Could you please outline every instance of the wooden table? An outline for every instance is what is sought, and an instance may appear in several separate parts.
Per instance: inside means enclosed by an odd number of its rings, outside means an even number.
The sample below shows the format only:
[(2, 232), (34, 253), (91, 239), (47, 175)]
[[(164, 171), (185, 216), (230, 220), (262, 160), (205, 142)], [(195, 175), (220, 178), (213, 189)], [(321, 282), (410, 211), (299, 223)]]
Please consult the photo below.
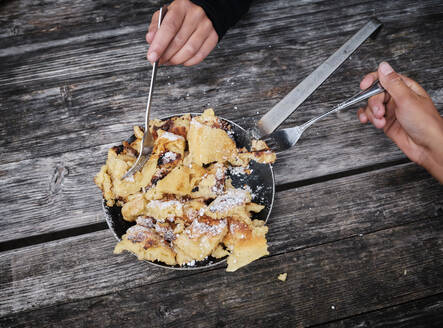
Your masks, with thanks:
[[(104, 162), (107, 149), (130, 135), (132, 126), (142, 122), (150, 72), (145, 56), (147, 46), (143, 38), (151, 15), (161, 4), (157, 1), (118, 0), (46, 1), (14, 0), (0, 3), (0, 183), (0, 327), (107, 327), (300, 327), (304, 326), (333, 327), (443, 327), (443, 188), (425, 170), (410, 162), (384, 134), (371, 126), (360, 125), (354, 108), (317, 122), (302, 138), (296, 148), (280, 154), (275, 169), (277, 188), (276, 201), (269, 223), (268, 241), (271, 254), (234, 273), (226, 273), (224, 265), (200, 271), (178, 271), (161, 269), (136, 260), (132, 255), (113, 255), (114, 238), (104, 222), (100, 193), (92, 178)], [(196, 67), (160, 67), (153, 108), (153, 117), (214, 108), (218, 114), (248, 128), (374, 15), (385, 24), (376, 39), (367, 41), (342, 67), (319, 88), (283, 126), (290, 126), (322, 113), (356, 91), (360, 78), (384, 60), (422, 84), (442, 111), (443, 98), (442, 43), (443, 4), (439, 1), (303, 1), (257, 1), (248, 13), (227, 35), (207, 59)], [(277, 275), (287, 272), (287, 282), (278, 281)]]

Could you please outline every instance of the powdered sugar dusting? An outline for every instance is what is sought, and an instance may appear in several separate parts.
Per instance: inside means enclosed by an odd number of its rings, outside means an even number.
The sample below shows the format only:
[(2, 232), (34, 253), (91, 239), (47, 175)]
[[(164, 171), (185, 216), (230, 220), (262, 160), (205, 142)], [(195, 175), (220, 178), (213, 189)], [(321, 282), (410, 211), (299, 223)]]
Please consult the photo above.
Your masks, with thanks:
[(248, 192), (244, 190), (238, 189), (229, 189), (225, 194), (218, 197), (210, 204), (209, 209), (212, 212), (224, 212), (232, 207), (240, 205), (245, 204), (248, 199)]
[(147, 238), (147, 234), (148, 234), (152, 231), (148, 228), (140, 225), (134, 225), (129, 228), (126, 232), (128, 240), (130, 240), (134, 242), (139, 242), (144, 240)]
[(136, 220), (137, 225), (140, 225), (145, 227), (152, 228), (154, 226), (154, 222), (153, 222), (152, 218), (148, 217), (139, 216)]
[(134, 181), (134, 177), (135, 176), (131, 175), (124, 178), (124, 180), (128, 182), (134, 182), (135, 180)]
[(158, 223), (154, 223), (155, 219), (148, 217), (139, 216), (136, 220), (137, 224), (131, 227), (126, 232), (131, 235), (127, 238), (138, 240), (143, 240), (146, 233), (155, 231), (162, 236), (167, 241), (171, 241), (175, 239), (175, 235), (172, 230), (170, 226), (160, 225)]
[(182, 136), (174, 134), (175, 133), (168, 132), (164, 132), (160, 137), (160, 138), (164, 138), (169, 140), (171, 141), (180, 140), (180, 139), (184, 140), (184, 138)]
[(222, 180), (224, 176), (225, 171), (224, 173), (223, 166), (221, 165), (217, 165), (217, 167), (216, 171), (215, 176), (217, 180)]
[(215, 220), (210, 223), (212, 224), (207, 224), (207, 223), (198, 219), (195, 219), (192, 223), (189, 228), (186, 232), (189, 236), (190, 238), (194, 238), (198, 237), (203, 234), (207, 235), (209, 234), (213, 236), (216, 236), (221, 234), (227, 225), (227, 221), (225, 219), (217, 221)]
[(165, 153), (164, 153), (162, 157), (163, 157), (163, 163), (167, 164), (168, 163), (175, 161), (177, 158), (177, 154), (173, 152), (169, 151)]
[(203, 125), (194, 118), (192, 119), (190, 124), (193, 125), (197, 127), (202, 127)]
[(234, 175), (238, 176), (239, 175), (245, 175), (246, 173), (245, 168), (241, 166), (237, 167), (230, 167), (230, 169), (229, 169), (231, 174)]
[(252, 198), (255, 198), (256, 196), (255, 192), (254, 194), (251, 188), (249, 187), (251, 186), (245, 185), (244, 184), (243, 189), (246, 190), (250, 194)]
[(173, 231), (171, 230), (167, 230), (169, 231), (166, 231), (164, 235), (164, 239), (167, 241), (171, 241), (175, 240), (176, 237)]
[(183, 205), (179, 201), (175, 200), (166, 201), (156, 200), (152, 200), (145, 206), (148, 208), (155, 208), (166, 209), (171, 207), (175, 207), (176, 208), (181, 209)]
[(187, 263), (184, 263), (188, 266), (195, 266), (196, 262), (197, 261), (193, 260)]
[(139, 233), (143, 233), (150, 232), (150, 229), (146, 227), (139, 225), (133, 225), (135, 226), (131, 226), (127, 231), (128, 234), (134, 235)]

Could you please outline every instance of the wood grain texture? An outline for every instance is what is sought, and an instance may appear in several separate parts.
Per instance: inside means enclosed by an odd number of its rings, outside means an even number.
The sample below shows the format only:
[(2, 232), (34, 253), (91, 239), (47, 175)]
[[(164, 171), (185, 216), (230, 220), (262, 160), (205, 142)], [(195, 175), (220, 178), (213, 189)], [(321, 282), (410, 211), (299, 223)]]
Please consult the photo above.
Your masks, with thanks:
[(19, 46), (38, 43), (43, 41), (64, 39), (81, 35), (88, 33), (106, 30), (113, 28), (137, 24), (143, 24), (147, 27), (155, 8), (161, 6), (162, 1), (151, 0), (141, 1), (134, 0), (122, 2), (117, 0), (100, 0), (96, 1), (88, 0), (74, 2), (63, 0), (46, 0), (44, 1), (3, 1), (0, 5), (0, 40), (6, 47)]
[[(138, 328), (149, 323), (150, 327), (181, 327), (185, 326), (202, 327), (303, 327), (397, 304), (443, 292), (443, 242), (443, 221), (439, 217), (358, 237), (348, 238), (335, 242), (266, 258), (255, 262), (234, 274), (227, 275), (222, 268), (169, 280), (118, 291), (102, 296), (84, 299), (77, 302), (66, 303), (25, 312), (0, 318), (1, 323), (10, 327), (46, 327), (59, 326), (82, 327), (86, 326), (103, 327), (117, 327), (128, 323)], [(276, 278), (282, 272), (288, 273), (288, 279), (283, 283)], [(97, 277), (106, 278), (103, 272), (96, 272)], [(97, 285), (92, 284), (88, 287), (95, 289)]]
[[(275, 166), (276, 184), (285, 190), (311, 178), (313, 184), (278, 192), (268, 235), (271, 255), (229, 276), (222, 266), (207, 270), (179, 272), (156, 268), (140, 262), (130, 255), (115, 256), (111, 254), (115, 241), (109, 231), (105, 230), (0, 252), (0, 327), (102, 326), (203, 327), (300, 327), (318, 325), (335, 327), (372, 326), (442, 326), (441, 306), (443, 261), (443, 187), (414, 164), (398, 165), (405, 157), (380, 131), (359, 125), (352, 109), (326, 118), (308, 130), (295, 149), (281, 153)], [(97, 227), (103, 221), (100, 193), (91, 180), (104, 161), (107, 148), (130, 136), (132, 125), (142, 122), (150, 70), (145, 58), (147, 47), (144, 37), (150, 16), (164, 1), (67, 0), (8, 0), (0, 3), (0, 245), (22, 238), (48, 236), (80, 228)], [(376, 40), (369, 40), (284, 123), (285, 127), (304, 122), (354, 93), (361, 77), (383, 60), (423, 84), (443, 115), (443, 79), (441, 75), (443, 4), (438, 0), (406, 1), (258, 0), (201, 65), (192, 68), (162, 67), (159, 71), (153, 109), (155, 117), (213, 107), (219, 115), (248, 128), (374, 15), (385, 24)], [(286, 284), (276, 280), (281, 272), (289, 273)], [(395, 164), (392, 168), (374, 169)]]
[(32, 236), (103, 221), (104, 220), (102, 208), (101, 193), (94, 183), (93, 178), (96, 170), (103, 164), (101, 156), (96, 155), (106, 153), (105, 147), (98, 147), (75, 152), (69, 152), (54, 156), (12, 163), (1, 166), (0, 171), (2, 182), (0, 186), (0, 199), (1, 207), (0, 212), (3, 218), (0, 223), (2, 241)]
[[(416, 4), (414, 10), (410, 10), (411, 1), (386, 2), (382, 1), (359, 5), (349, 1), (339, 5), (325, 1), (303, 3), (276, 1), (258, 3), (203, 64), (195, 68), (171, 67), (160, 69), (154, 111), (155, 116), (187, 111), (197, 111), (212, 105), (219, 114), (248, 127), (307, 75), (368, 19), (368, 5), (372, 14), (380, 14), (385, 25), (377, 41), (368, 41), (338, 72), (305, 103), (298, 113), (289, 119), (285, 126), (304, 121), (321, 112), (354, 92), (360, 78), (382, 59), (393, 61), (395, 67), (422, 82), (438, 104), (443, 103), (441, 87), (440, 60), (433, 50), (439, 47), (441, 16), (435, 15), (442, 7), (431, 1)], [(1, 155), (1, 163), (56, 154), (61, 152), (117, 142), (128, 135), (131, 125), (142, 120), (149, 70), (144, 57), (143, 25), (108, 26), (108, 34), (94, 34), (93, 38), (76, 39), (71, 43), (56, 46), (61, 34), (48, 48), (2, 57), (0, 75), (2, 97), (1, 110), (5, 117), (0, 126), (1, 145), (5, 150)], [(289, 182), (396, 159), (404, 157), (395, 147), (372, 128), (361, 128), (351, 110), (326, 119), (307, 132), (296, 149), (282, 154), (276, 166), (278, 183)], [(281, 12), (288, 13), (279, 20), (274, 19)]]
[[(402, 169), (394, 168), (344, 178), (324, 183), (307, 186), (278, 193), (274, 211), (269, 221), (269, 229), (268, 238), (271, 254), (275, 256), (317, 246), (320, 252), (322, 245), (336, 241), (355, 238), (359, 240), (376, 232), (419, 221), (431, 223), (443, 217), (442, 188), (426, 173), (412, 164), (406, 164)], [(166, 280), (180, 279), (189, 274), (201, 274), (197, 272), (180, 272), (154, 268), (138, 261), (131, 255), (115, 256), (111, 254), (115, 241), (109, 230), (83, 235), (0, 253), (1, 283), (0, 316), (21, 311), (97, 296), (142, 285), (157, 283)], [(219, 269), (219, 275), (223, 279), (228, 276), (223, 269)], [(367, 190), (366, 197), (355, 197), (363, 190)], [(255, 269), (248, 266), (244, 269), (247, 273)], [(411, 230), (411, 235), (420, 234)], [(390, 241), (396, 244), (397, 238)]]
[[(0, 173), (2, 181), (0, 185), (0, 216), (4, 219), (0, 221), (0, 232), (3, 242), (10, 240), (91, 224), (103, 221), (103, 213), (101, 207), (101, 194), (98, 188), (93, 184), (93, 177), (103, 163), (103, 157), (106, 152), (107, 145), (46, 157), (0, 165)], [(433, 204), (440, 204), (442, 190), (427, 173), (419, 170), (420, 174), (409, 177), (408, 171), (414, 172), (418, 169), (414, 165), (407, 170), (389, 170), (382, 177), (388, 181), (388, 186), (383, 180), (377, 179), (377, 175), (368, 174), (367, 179), (360, 181), (361, 177), (350, 178), (351, 183), (357, 183), (360, 189), (370, 191), (374, 194), (369, 196), (375, 204), (393, 208), (397, 215), (407, 218), (409, 214), (406, 208), (427, 211), (425, 216), (431, 215)], [(331, 190), (321, 184), (315, 190), (319, 195), (309, 199), (295, 191), (295, 195), (291, 196), (305, 201), (293, 203), (295, 207), (291, 207), (294, 212), (302, 209), (305, 203), (312, 208), (316, 207), (315, 201), (321, 195), (330, 196), (322, 190)], [(346, 199), (342, 199), (340, 194), (336, 195), (337, 202), (341, 201), (349, 203), (348, 207), (359, 213), (365, 212), (365, 208), (360, 208), (360, 199), (353, 194), (347, 193)], [(275, 204), (273, 216), (278, 216), (281, 210), (286, 211), (286, 205)], [(384, 192), (390, 192), (390, 197), (377, 198), (378, 188), (387, 188)], [(395, 192), (406, 197), (399, 207), (401, 198), (392, 196)], [(405, 187), (401, 180), (403, 178), (410, 182), (410, 186)], [(328, 208), (324, 208), (324, 214), (328, 214)], [(336, 208), (338, 213), (344, 208)], [(330, 182), (333, 186), (339, 182)], [(346, 184), (341, 188), (347, 190)], [(308, 213), (302, 211), (301, 215)], [(381, 218), (387, 215), (381, 214)]]
[[(95, 38), (85, 38), (66, 45), (51, 44), (48, 48), (2, 57), (0, 77), (4, 83), (0, 86), (1, 103), (0, 142), (1, 213), (6, 215), (0, 226), (7, 228), (0, 233), (3, 241), (98, 222), (102, 219), (97, 189), (92, 185), (92, 178), (105, 160), (106, 148), (128, 137), (132, 125), (142, 122), (148, 73), (143, 55), (145, 46), (141, 26), (109, 24), (107, 37), (94, 29)], [(339, 12), (331, 10), (335, 4), (323, 2), (258, 2), (244, 20), (226, 36), (219, 48), (201, 65), (195, 68), (169, 67), (160, 69), (158, 80), (155, 117), (180, 112), (198, 111), (212, 105), (219, 114), (248, 127), (342, 43), (364, 22), (368, 15), (368, 5), (344, 3)], [(381, 10), (386, 23), (377, 41), (369, 40), (285, 125), (298, 124), (323, 111), (353, 92), (360, 77), (383, 58), (394, 60), (398, 67), (424, 83), (437, 105), (443, 104), (439, 55), (434, 54), (440, 34), (441, 17), (433, 15), (440, 7), (432, 2), (420, 2), (414, 11), (408, 10), (408, 1), (392, 3), (387, 1), (370, 3)], [(327, 118), (309, 129), (295, 148), (280, 154), (275, 167), (276, 181), (278, 185), (405, 158), (394, 144), (372, 127), (362, 127), (356, 120), (354, 111), (350, 110)], [(280, 22), (272, 19), (282, 9), (286, 14)], [(57, 181), (57, 167), (62, 167), (63, 178)], [(73, 25), (84, 23), (80, 14), (73, 21)], [(66, 213), (74, 216), (76, 220), (67, 220)], [(341, 21), (337, 21), (339, 14), (344, 16)], [(288, 28), (296, 32), (288, 34)], [(48, 1), (48, 8), (54, 5)]]
[(325, 327), (334, 328), (357, 327), (365, 328), (368, 327), (376, 328), (380, 327), (387, 328), (391, 327), (400, 328), (414, 327), (415, 328), (440, 328), (443, 322), (443, 294), (436, 295), (394, 306), (377, 311), (362, 314), (354, 317), (316, 326), (315, 327), (321, 328)]

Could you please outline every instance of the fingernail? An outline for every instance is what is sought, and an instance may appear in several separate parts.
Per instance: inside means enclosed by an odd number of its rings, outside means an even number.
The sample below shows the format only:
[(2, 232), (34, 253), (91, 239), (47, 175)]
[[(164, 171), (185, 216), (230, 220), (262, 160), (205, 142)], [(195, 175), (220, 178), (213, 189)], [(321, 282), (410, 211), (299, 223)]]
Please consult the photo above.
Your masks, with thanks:
[(382, 109), (378, 106), (375, 106), (373, 109), (374, 114), (378, 119), (380, 116), (380, 119), (382, 115), (383, 117), (382, 113)]
[(383, 118), (378, 118), (374, 117), (374, 125), (378, 128), (382, 128), (383, 126)]
[(151, 40), (153, 35), (153, 33), (152, 32), (148, 32), (147, 37), (148, 40)]
[(366, 119), (366, 115), (364, 113), (360, 113), (359, 115), (359, 119), (360, 121), (364, 121)]
[(158, 60), (158, 54), (155, 52), (151, 52), (153, 53), (148, 54), (148, 59), (150, 62), (154, 62)]
[(387, 75), (393, 72), (394, 71), (392, 67), (386, 62), (382, 62), (380, 65), (380, 70), (382, 74)]

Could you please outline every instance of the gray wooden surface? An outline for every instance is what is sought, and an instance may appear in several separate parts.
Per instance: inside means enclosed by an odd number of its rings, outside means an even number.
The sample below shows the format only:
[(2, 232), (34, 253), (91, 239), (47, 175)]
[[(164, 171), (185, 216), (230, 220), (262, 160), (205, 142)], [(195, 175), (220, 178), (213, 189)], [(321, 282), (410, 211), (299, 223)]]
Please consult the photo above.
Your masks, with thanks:
[[(0, 3), (0, 237), (0, 327), (117, 326), (130, 322), (132, 326), (172, 327), (325, 326), (338, 327), (441, 326), (443, 293), (443, 188), (429, 174), (409, 161), (383, 134), (371, 127), (358, 124), (354, 108), (319, 121), (302, 137), (296, 148), (280, 154), (275, 167), (277, 194), (268, 237), (271, 255), (229, 275), (222, 266), (200, 271), (177, 272), (156, 268), (136, 261), (132, 255), (113, 256), (112, 251), (115, 241), (103, 222), (100, 193), (91, 180), (106, 158), (106, 150), (131, 134), (131, 126), (142, 121), (150, 70), (145, 58), (146, 47), (144, 36), (149, 18), (161, 1), (45, 1), (13, 0)], [(442, 74), (443, 6), (440, 1), (302, 1), (264, 0), (255, 2), (250, 11), (227, 35), (207, 59), (198, 67), (160, 67), (153, 109), (155, 117), (213, 107), (218, 114), (249, 128), (252, 124), (364, 24), (371, 17), (376, 16), (385, 24), (376, 39), (369, 40), (283, 124), (288, 127), (317, 115), (357, 91), (359, 79), (385, 59), (401, 72), (418, 80), (430, 94), (442, 114), (443, 97)], [(283, 283), (276, 279), (279, 273), (288, 272), (288, 280)]]

